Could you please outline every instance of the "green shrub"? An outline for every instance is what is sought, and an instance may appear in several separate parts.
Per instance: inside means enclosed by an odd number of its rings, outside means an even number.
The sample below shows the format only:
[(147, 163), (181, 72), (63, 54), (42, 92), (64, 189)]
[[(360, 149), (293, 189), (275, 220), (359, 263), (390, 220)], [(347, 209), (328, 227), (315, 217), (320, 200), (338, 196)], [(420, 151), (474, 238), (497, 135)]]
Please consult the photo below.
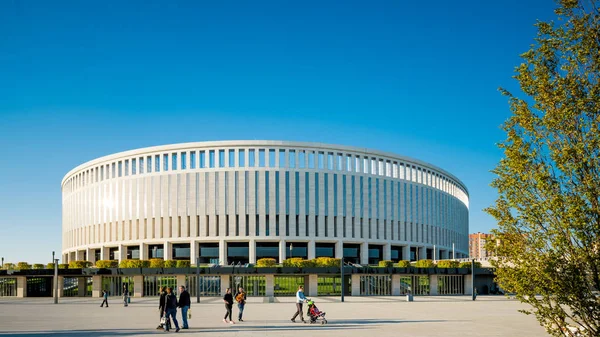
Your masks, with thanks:
[(69, 269), (76, 269), (87, 268), (92, 265), (91, 264), (91, 263), (87, 261), (77, 260), (79, 261), (70, 261), (69, 265), (68, 266)]
[(432, 268), (436, 266), (434, 262), (433, 261), (428, 259), (423, 259), (425, 260), (419, 260), (415, 263), (415, 267), (418, 268)]
[(176, 267), (179, 268), (189, 268), (190, 266), (190, 261), (188, 260), (177, 260), (176, 263)]
[(387, 267), (385, 268), (391, 267), (393, 266), (393, 262), (389, 260), (382, 260), (384, 261), (379, 261), (378, 266), (381, 267)]
[(55, 264), (53, 263), (49, 263), (46, 265), (46, 269), (51, 269), (53, 270), (55, 268)]
[(44, 265), (42, 264), (33, 264), (33, 269), (44, 269)]
[(175, 268), (177, 265), (177, 261), (175, 260), (167, 260), (165, 261), (164, 262), (164, 268)]
[(119, 264), (118, 261), (114, 260), (98, 260), (97, 262), (96, 260), (95, 266), (98, 268), (117, 268)]
[(458, 268), (460, 264), (458, 261), (446, 260), (442, 260), (437, 263), (437, 267), (440, 268)]
[(58, 269), (69, 269), (69, 264), (59, 264), (58, 267)]
[(155, 259), (150, 259), (150, 268), (164, 268), (165, 262), (163, 259), (153, 258)]
[(300, 267), (300, 264), (302, 260), (302, 258), (297, 257), (295, 258), (289, 258), (283, 261), (283, 267)]
[(11, 263), (4, 263), (3, 267), (1, 268), (6, 270), (10, 269), (14, 269), (16, 268), (15, 264)]
[(150, 268), (150, 260), (141, 260), (141, 268)]
[(22, 270), (27, 270), (31, 269), (31, 265), (30, 265), (26, 262), (18, 262), (17, 265), (17, 269)]
[(144, 267), (144, 262), (148, 262), (147, 263), (149, 266), (149, 261), (146, 261), (134, 259), (125, 259), (127, 260), (122, 260), (119, 264), (119, 268), (140, 268)]
[(257, 259), (256, 267), (272, 267), (276, 266), (277, 261), (273, 258), (262, 258), (258, 260)]
[(314, 260), (315, 266), (318, 267), (339, 267), (340, 265), (340, 259), (333, 258), (329, 257), (319, 257)]
[[(471, 268), (472, 263), (470, 262), (462, 262), (459, 264), (459, 268)], [(481, 268), (481, 263), (479, 262), (475, 262), (475, 268)]]
[(401, 260), (396, 263), (396, 267), (401, 268), (406, 268), (410, 267), (410, 262), (406, 260)]
[(316, 267), (316, 263), (315, 260), (300, 260), (298, 264), (298, 267), (303, 268), (307, 268)]

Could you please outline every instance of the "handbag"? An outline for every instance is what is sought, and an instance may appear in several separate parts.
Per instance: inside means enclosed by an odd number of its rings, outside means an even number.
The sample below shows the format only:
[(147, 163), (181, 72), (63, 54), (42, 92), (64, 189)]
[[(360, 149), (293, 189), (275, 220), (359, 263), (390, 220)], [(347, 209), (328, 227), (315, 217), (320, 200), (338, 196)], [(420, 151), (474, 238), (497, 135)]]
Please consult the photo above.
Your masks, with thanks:
[(161, 317), (160, 322), (161, 325), (165, 325), (166, 323), (166, 316), (163, 315), (163, 317)]
[(189, 320), (190, 318), (191, 320), (192, 316), (191, 308), (189, 308), (187, 314)]

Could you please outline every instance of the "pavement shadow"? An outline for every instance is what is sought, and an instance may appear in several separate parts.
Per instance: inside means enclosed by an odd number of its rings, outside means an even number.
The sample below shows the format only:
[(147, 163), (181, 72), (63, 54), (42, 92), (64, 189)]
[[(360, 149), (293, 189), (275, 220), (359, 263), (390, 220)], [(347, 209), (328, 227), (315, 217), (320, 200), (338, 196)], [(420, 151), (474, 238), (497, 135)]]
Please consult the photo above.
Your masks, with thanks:
[(124, 336), (141, 335), (163, 333), (163, 330), (152, 330), (130, 329), (99, 329), (97, 330), (64, 330), (32, 331), (4, 331), (0, 332), (0, 336), (12, 336), (33, 337), (56, 336), (86, 336), (97, 337), (110, 335), (111, 336)]

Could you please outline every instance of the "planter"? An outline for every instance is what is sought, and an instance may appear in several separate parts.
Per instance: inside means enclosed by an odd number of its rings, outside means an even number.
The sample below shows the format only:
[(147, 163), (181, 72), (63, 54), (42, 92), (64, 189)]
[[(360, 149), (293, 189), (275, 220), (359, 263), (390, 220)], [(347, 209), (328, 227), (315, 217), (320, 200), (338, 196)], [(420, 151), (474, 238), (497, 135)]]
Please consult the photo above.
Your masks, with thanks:
[(282, 267), (280, 268), (279, 269), (279, 273), (282, 274), (289, 274), (293, 275), (296, 274), (300, 274), (302, 273), (302, 269), (297, 267)]
[(121, 275), (138, 275), (142, 272), (142, 268), (120, 268), (119, 270)]
[(261, 274), (276, 274), (279, 268), (280, 267), (256, 267), (256, 273)]

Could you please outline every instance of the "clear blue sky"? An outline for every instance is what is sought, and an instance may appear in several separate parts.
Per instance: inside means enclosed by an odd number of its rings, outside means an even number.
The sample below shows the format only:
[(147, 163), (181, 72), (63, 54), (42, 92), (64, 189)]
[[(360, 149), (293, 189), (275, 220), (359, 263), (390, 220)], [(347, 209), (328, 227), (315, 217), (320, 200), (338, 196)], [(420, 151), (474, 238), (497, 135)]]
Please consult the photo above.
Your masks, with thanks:
[(262, 139), (312, 141), (367, 147), (418, 158), (448, 170), (465, 182), (470, 191), (470, 232), (490, 231), (495, 221), (481, 210), (494, 202), (497, 193), (489, 187), (491, 172), (502, 154), (494, 145), (505, 138), (499, 126), (509, 115), (507, 100), (496, 91), (500, 85), (516, 92), (519, 86), (511, 77), (520, 56), (533, 42), (536, 19), (552, 19), (554, 3), (548, 0), (524, 1), (278, 1), (30, 1), (0, 0), (0, 254), (8, 262), (49, 262), (52, 250), (61, 251), (61, 179), (71, 169), (84, 162), (108, 154), (141, 147), (173, 143), (211, 140)]

